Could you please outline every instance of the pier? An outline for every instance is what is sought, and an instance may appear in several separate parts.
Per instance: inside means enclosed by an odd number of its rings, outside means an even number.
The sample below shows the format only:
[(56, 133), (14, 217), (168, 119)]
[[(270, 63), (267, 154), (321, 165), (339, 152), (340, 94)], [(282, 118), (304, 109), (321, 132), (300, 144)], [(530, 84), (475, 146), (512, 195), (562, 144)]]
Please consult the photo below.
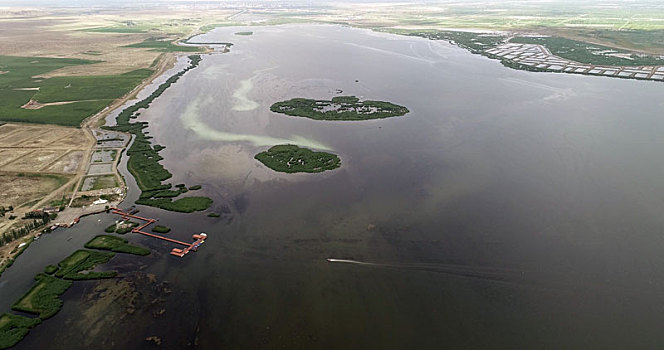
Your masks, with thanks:
[(147, 227), (155, 222), (155, 219), (138, 216), (114, 207), (110, 209), (113, 214), (120, 215), (123, 220), (129, 220), (130, 218), (142, 221), (142, 224), (132, 229), (131, 232), (141, 234), (150, 237), (159, 239), (184, 246), (185, 248), (181, 249), (175, 248), (171, 250), (170, 254), (175, 256), (182, 257), (192, 251), (196, 251), (204, 243), (207, 236), (205, 233), (195, 234), (191, 237), (195, 240), (193, 243), (189, 243), (143, 231)]

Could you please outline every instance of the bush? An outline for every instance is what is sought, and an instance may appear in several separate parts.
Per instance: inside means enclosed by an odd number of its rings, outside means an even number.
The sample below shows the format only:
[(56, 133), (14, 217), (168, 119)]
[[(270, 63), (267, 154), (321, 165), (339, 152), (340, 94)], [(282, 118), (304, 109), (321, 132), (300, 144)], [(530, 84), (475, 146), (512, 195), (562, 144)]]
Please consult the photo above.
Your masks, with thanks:
[(286, 114), (292, 116), (304, 117), (317, 120), (361, 120), (378, 119), (402, 116), (409, 112), (408, 108), (387, 102), (366, 100), (361, 103), (356, 96), (340, 96), (332, 98), (332, 101), (295, 98), (290, 100), (274, 103), (270, 108), (271, 112)]
[(169, 227), (161, 225), (156, 225), (152, 229), (151, 228), (152, 232), (161, 233), (167, 233), (171, 231), (171, 230)]
[(255, 158), (268, 167), (278, 172), (293, 173), (301, 172), (316, 173), (334, 169), (340, 167), (341, 161), (336, 155), (325, 152), (316, 152), (293, 145), (279, 145), (271, 147), (268, 151), (257, 154)]
[(128, 244), (128, 241), (122, 238), (114, 236), (104, 235), (99, 235), (94, 238), (90, 241), (85, 244), (85, 247), (91, 249), (108, 250), (119, 253), (125, 253), (144, 256), (150, 254), (149, 250), (139, 246)]
[(190, 213), (196, 211), (202, 211), (208, 209), (212, 204), (212, 199), (205, 197), (186, 197), (174, 201), (162, 198), (160, 199), (140, 199), (135, 202), (138, 204), (152, 206), (162, 209), (179, 212)]
[(31, 318), (5, 313), (0, 316), (0, 349), (6, 349), (12, 347), (22, 340), (29, 332), (29, 330), (37, 325), (42, 321), (38, 318)]
[(85, 250), (77, 250), (58, 264), (60, 268), (55, 275), (57, 277), (74, 280), (106, 278), (115, 276), (118, 273), (114, 271), (106, 272), (90, 272), (86, 274), (83, 274), (79, 272), (93, 269), (96, 265), (108, 262), (114, 255), (113, 253), (108, 253)]
[(12, 309), (38, 315), (41, 320), (49, 318), (56, 314), (61, 308), (63, 303), (59, 296), (63, 294), (72, 284), (72, 282), (44, 274), (39, 274), (35, 276), (36, 282), (28, 292), (16, 302), (12, 305)]

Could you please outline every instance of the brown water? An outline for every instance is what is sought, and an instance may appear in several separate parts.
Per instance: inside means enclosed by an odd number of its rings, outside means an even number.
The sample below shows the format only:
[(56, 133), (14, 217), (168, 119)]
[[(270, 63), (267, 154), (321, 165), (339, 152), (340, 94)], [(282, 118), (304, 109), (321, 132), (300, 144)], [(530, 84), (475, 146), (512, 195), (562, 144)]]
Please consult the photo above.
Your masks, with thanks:
[[(173, 228), (172, 236), (185, 239), (193, 232), (205, 231), (211, 236), (199, 252), (181, 259), (167, 255), (170, 245), (133, 237), (155, 249), (153, 257), (130, 260), (173, 287), (164, 318), (140, 311), (113, 325), (113, 332), (94, 332), (74, 322), (90, 305), (81, 301), (87, 286), (78, 285), (69, 295), (62, 313), (35, 329), (21, 347), (77, 348), (85, 344), (102, 344), (106, 347), (144, 348), (146, 336), (159, 335), (165, 348), (500, 348), (566, 347), (647, 348), (662, 345), (664, 248), (664, 180), (662, 83), (518, 71), (444, 43), (377, 33), (339, 26), (291, 25), (252, 28), (253, 36), (234, 36), (244, 28), (220, 28), (196, 40), (235, 42), (230, 53), (205, 56), (199, 67), (186, 74), (141, 115), (156, 143), (165, 145), (163, 164), (174, 173), (173, 183), (202, 184), (201, 192), (215, 198), (215, 212), (230, 207), (232, 216), (214, 220), (202, 214), (175, 214), (144, 207), (141, 213)], [(412, 110), (406, 117), (364, 122), (324, 122), (269, 113), (271, 103), (295, 97), (331, 99), (339, 88), (345, 94), (393, 102)], [(342, 157), (342, 169), (321, 174), (289, 175), (272, 172), (254, 160), (252, 155), (283, 141), (331, 151)], [(30, 248), (13, 269), (19, 270), (34, 249)], [(327, 262), (328, 257), (366, 263)]]

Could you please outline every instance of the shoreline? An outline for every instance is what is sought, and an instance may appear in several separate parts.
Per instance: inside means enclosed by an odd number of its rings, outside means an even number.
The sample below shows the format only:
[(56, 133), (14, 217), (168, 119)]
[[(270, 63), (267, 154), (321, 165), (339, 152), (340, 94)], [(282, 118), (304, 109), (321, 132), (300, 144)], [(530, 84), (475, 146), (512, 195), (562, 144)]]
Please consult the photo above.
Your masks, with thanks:
[[(124, 96), (112, 102), (100, 112), (83, 120), (79, 128), (85, 130), (87, 139), (95, 140), (86, 151), (84, 156), (85, 164), (89, 163), (96, 144), (96, 140), (93, 133), (93, 129), (96, 129), (113, 112), (120, 108), (127, 102), (136, 97), (138, 93), (151, 84), (169, 70), (174, 67), (178, 57), (178, 53), (164, 53), (157, 62), (158, 67), (152, 75), (147, 78)], [(0, 280), (4, 271), (11, 267), (16, 258), (29, 247), (32, 242), (53, 225), (46, 225), (33, 231), (26, 235), (0, 247), (0, 254), (3, 258), (0, 268)], [(86, 175), (83, 170), (78, 172), (72, 179), (55, 190), (40, 199), (28, 209), (31, 210), (42, 207), (51, 200), (60, 195), (70, 187), (74, 185), (78, 186), (82, 180)], [(121, 181), (119, 188), (126, 188), (126, 181), (116, 165), (113, 169), (113, 175)], [(77, 216), (74, 220), (75, 223), (82, 217), (96, 214), (104, 212), (104, 208), (96, 208), (91, 212), (84, 212)], [(115, 203), (119, 204), (127, 197), (127, 190), (123, 190), (120, 198)], [(133, 140), (133, 134), (123, 133), (129, 135), (132, 139), (121, 150), (122, 153), (127, 149)], [(24, 243), (28, 243), (20, 249), (19, 246)], [(30, 123), (17, 123), (20, 124), (30, 125)], [(120, 156), (116, 160), (116, 164), (119, 162)]]

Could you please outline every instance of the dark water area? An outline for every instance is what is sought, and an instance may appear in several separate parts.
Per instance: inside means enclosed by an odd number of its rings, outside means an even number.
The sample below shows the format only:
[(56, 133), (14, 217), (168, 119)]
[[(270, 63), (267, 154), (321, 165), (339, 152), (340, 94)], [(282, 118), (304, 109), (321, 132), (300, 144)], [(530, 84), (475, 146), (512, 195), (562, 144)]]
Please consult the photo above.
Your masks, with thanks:
[[(164, 317), (155, 317), (152, 310), (140, 310), (109, 326), (114, 333), (93, 330), (73, 321), (89, 312), (89, 303), (80, 301), (93, 286), (75, 287), (62, 312), (34, 330), (19, 348), (50, 344), (50, 348), (77, 348), (84, 344), (137, 349), (152, 345), (144, 338), (158, 336), (163, 348), (570, 348), (656, 348), (663, 344), (664, 272), (664, 183), (662, 83), (517, 71), (445, 43), (378, 33), (339, 26), (291, 25), (252, 28), (252, 37), (232, 34), (247, 28), (220, 28), (199, 37), (196, 41), (235, 42), (230, 53), (205, 55), (199, 67), (187, 73), (142, 113), (156, 144), (165, 144), (163, 164), (174, 174), (172, 182), (204, 186), (199, 192), (214, 198), (213, 212), (231, 211), (220, 219), (210, 218), (204, 213), (180, 214), (142, 207), (140, 213), (173, 228), (169, 235), (183, 240), (202, 230), (210, 237), (200, 250), (181, 259), (168, 255), (171, 245), (140, 237), (130, 237), (154, 250), (149, 258), (124, 258), (112, 264), (154, 275), (158, 281), (167, 281), (173, 293), (163, 297)], [(393, 102), (411, 110), (405, 117), (361, 122), (327, 122), (270, 113), (271, 103), (296, 97), (330, 99), (339, 89), (346, 95)], [(339, 154), (342, 168), (320, 174), (279, 174), (264, 167), (252, 157), (276, 143), (289, 143)], [(15, 269), (30, 275), (34, 269), (21, 263), (41, 254), (66, 255), (67, 246), (53, 251), (36, 243), (18, 261)], [(114, 218), (103, 215), (85, 220), (73, 230), (91, 230)], [(133, 197), (138, 195), (132, 178), (128, 178)], [(328, 257), (353, 262), (327, 262)]]

